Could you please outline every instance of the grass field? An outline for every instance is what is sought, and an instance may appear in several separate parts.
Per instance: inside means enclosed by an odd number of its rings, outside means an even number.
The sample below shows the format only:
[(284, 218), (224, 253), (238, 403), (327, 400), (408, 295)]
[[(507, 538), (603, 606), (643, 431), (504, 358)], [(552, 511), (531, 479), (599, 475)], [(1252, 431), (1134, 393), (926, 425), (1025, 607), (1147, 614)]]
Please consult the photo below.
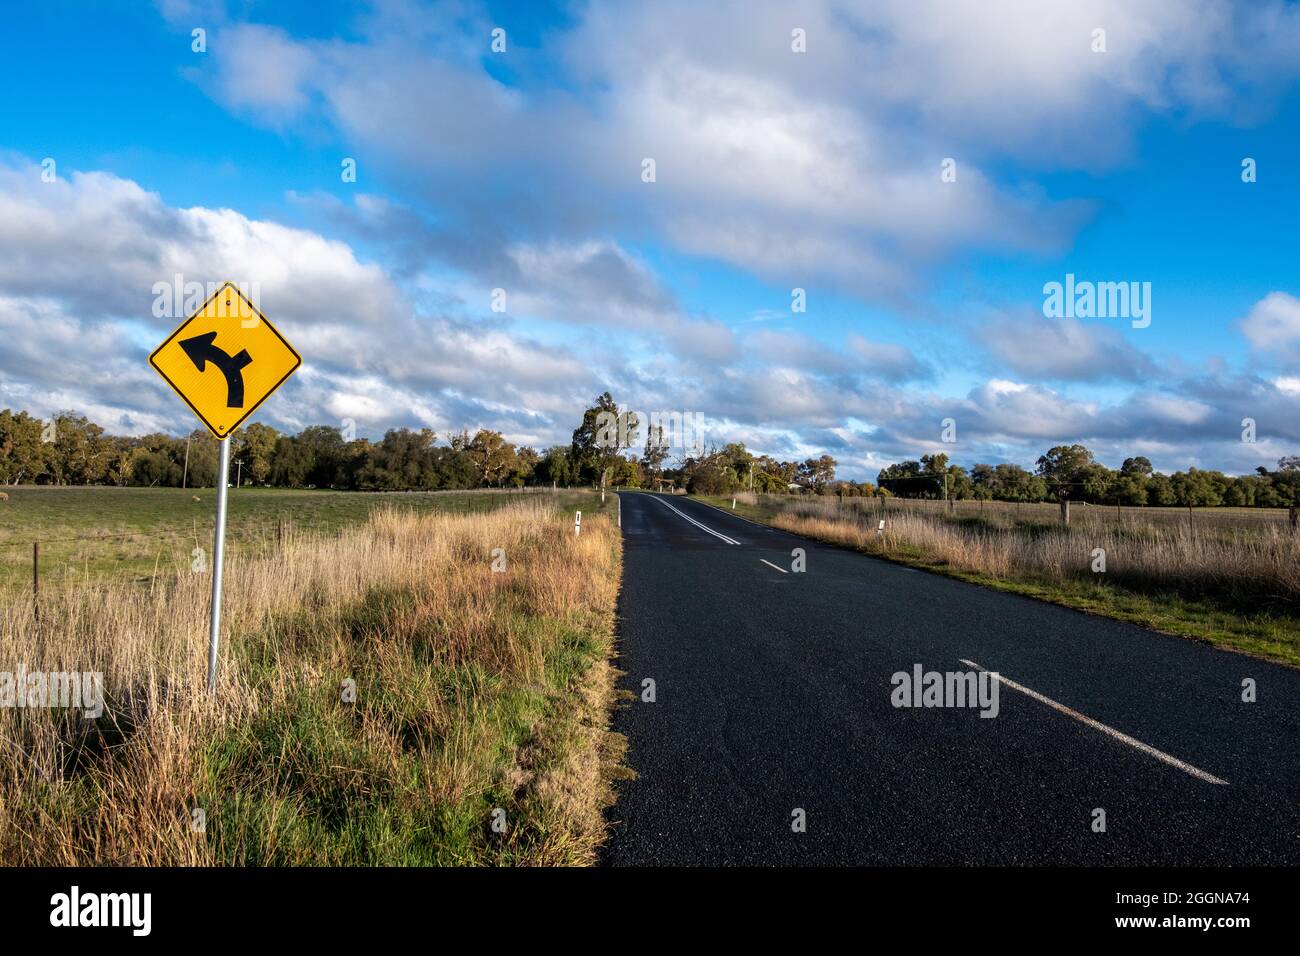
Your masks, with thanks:
[[(1070, 526), (1062, 525), (1057, 506), (961, 503), (950, 510), (941, 502), (813, 497), (736, 495), (736, 513), (782, 529), (987, 586), (1042, 599), (1300, 667), (1300, 536), (1291, 532), (1285, 510), (1217, 509), (1124, 509), (1072, 506)], [(708, 503), (731, 511), (732, 498), (705, 497)], [(1098, 550), (1104, 552), (1105, 570), (1096, 571)]]
[[(215, 490), (98, 487), (8, 486), (9, 502), (0, 501), (0, 595), (32, 585), (33, 542), (40, 541), (41, 588), (118, 577), (146, 581), (158, 570), (189, 570), (195, 547), (211, 552), (215, 512)], [(228, 491), (227, 554), (268, 554), (275, 546), (281, 522), (289, 533), (330, 534), (365, 521), (377, 507), (422, 513), (465, 513), (487, 511), (525, 495), (551, 495), (565, 508), (594, 500), (588, 492), (531, 490), (525, 493), (501, 491), (409, 493), (375, 493), (245, 488)]]
[[(271, 554), (249, 546), (231, 555), (226, 568), (226, 628), (216, 699), (206, 692), (208, 576), (161, 569), (146, 588), (102, 558), (101, 574), (80, 586), (43, 591), (40, 621), (21, 590), (0, 606), (0, 670), (102, 671), (107, 706), (101, 718), (50, 708), (0, 708), (0, 860), (11, 865), (158, 865), (581, 864), (591, 862), (605, 832), (601, 815), (622, 749), (607, 730), (613, 687), (610, 659), (621, 556), (612, 495), (604, 509), (594, 493), (511, 495), (487, 493), (375, 499), (368, 496), (270, 493), (232, 495), (246, 518), (295, 507), (318, 523), (308, 532), (303, 520)], [(105, 524), (149, 529), (175, 522), (186, 506), (175, 495), (97, 490), (26, 495), (28, 529), (85, 530)], [(582, 536), (573, 535), (573, 504), (584, 511)], [(69, 508), (75, 500), (96, 504), (93, 518)], [(506, 564), (492, 567), (495, 548)]]

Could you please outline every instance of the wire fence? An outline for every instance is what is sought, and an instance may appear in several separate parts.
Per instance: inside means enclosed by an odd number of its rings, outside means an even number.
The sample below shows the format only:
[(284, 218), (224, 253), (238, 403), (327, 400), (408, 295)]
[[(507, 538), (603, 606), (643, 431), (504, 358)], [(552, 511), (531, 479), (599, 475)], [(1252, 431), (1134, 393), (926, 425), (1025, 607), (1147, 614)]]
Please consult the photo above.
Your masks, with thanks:
[(1090, 527), (1186, 524), (1195, 527), (1217, 528), (1298, 530), (1297, 508), (1204, 507), (1111, 505), (1071, 501), (1066, 509), (1056, 502), (1013, 502), (973, 499), (937, 499), (792, 495), (753, 493), (739, 496), (767, 509), (798, 507), (864, 519), (885, 518), (890, 514), (915, 513), (955, 519), (981, 519), (1002, 523), (1025, 523), (1040, 524), (1065, 523)]
[[(8, 593), (29, 588), (38, 605), (42, 586), (70, 581), (88, 586), (99, 578), (134, 571), (142, 580), (154, 578), (161, 569), (204, 570), (213, 546), (214, 516), (152, 529), (66, 534), (57, 529), (43, 535), (40, 528), (0, 528), (0, 601)], [(233, 516), (226, 531), (228, 552), (249, 555), (276, 553), (290, 536), (338, 534), (364, 520), (377, 509), (422, 511), (437, 507), (440, 498), (467, 496), (482, 500), (483, 508), (492, 508), (500, 497), (547, 496), (570, 491), (566, 488), (534, 487), (405, 492), (341, 493), (330, 500), (355, 502), (354, 495), (364, 498), (364, 506), (351, 511), (329, 513), (310, 504), (288, 505), (278, 512)]]

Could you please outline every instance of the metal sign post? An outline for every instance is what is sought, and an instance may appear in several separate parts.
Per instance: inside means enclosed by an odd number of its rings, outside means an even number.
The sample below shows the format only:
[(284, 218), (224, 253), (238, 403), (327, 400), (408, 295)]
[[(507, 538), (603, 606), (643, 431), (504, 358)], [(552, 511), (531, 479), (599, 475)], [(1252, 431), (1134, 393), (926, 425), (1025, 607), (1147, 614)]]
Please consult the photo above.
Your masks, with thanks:
[(217, 502), (212, 564), (212, 586), (209, 651), (208, 656), (208, 691), (215, 693), (220, 632), (225, 529), (226, 524), (228, 475), (230, 458), (229, 438), (219, 440), (219, 456)]

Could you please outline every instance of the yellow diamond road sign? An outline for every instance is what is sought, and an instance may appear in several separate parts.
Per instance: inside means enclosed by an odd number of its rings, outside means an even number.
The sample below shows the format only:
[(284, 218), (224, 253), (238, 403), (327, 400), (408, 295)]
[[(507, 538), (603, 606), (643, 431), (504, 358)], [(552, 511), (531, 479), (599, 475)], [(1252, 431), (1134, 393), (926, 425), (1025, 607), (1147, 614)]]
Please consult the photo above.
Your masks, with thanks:
[(235, 285), (228, 282), (151, 354), (149, 361), (218, 439), (225, 439), (301, 365), (301, 357)]

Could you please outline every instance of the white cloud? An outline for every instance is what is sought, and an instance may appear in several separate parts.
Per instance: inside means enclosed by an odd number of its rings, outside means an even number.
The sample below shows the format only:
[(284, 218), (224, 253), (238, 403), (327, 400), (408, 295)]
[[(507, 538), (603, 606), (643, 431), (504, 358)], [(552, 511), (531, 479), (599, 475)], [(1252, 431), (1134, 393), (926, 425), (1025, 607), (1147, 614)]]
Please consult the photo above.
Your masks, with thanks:
[[(1103, 0), (1085, 5), (1016, 0), (955, 5), (941, 0), (885, 0), (871, 4), (816, 0), (793, 10), (781, 0), (740, 0), (711, 4), (666, 0), (653, 6), (597, 2), (575, 10), (572, 25), (549, 35), (545, 49), (512, 48), (511, 69), (536, 81), (507, 87), (483, 67), (484, 15), (471, 4), (385, 5), (363, 20), (359, 39), (294, 40), (275, 28), (245, 25), (225, 29), (211, 52), (215, 76), (203, 81), (221, 103), (272, 124), (323, 119), (422, 193), (433, 209), (477, 235), (498, 228), (498, 244), (562, 242), (574, 247), (628, 225), (673, 244), (679, 251), (726, 262), (773, 282), (827, 283), (866, 298), (891, 302), (910, 297), (917, 275), (955, 252), (979, 249), (1039, 256), (1065, 248), (1090, 213), (1090, 203), (1050, 197), (1013, 179), (998, 182), (986, 170), (1000, 161), (1095, 168), (1125, 159), (1140, 114), (1240, 116), (1267, 108), (1272, 93), (1300, 73), (1292, 53), (1300, 39), (1300, 10), (1272, 0), (1240, 8), (1218, 0)], [(807, 31), (809, 53), (790, 52), (790, 29), (795, 22)], [(940, 160), (957, 159), (958, 182), (940, 182)], [(641, 162), (648, 156), (657, 162), (657, 182), (641, 182)], [(1093, 52), (1093, 29), (1106, 30), (1106, 52)]]
[(1271, 363), (1300, 364), (1300, 299), (1282, 291), (1274, 291), (1255, 304), (1240, 324), (1241, 330), (1259, 357), (1263, 360)]
[(1273, 381), (1274, 386), (1281, 392), (1288, 395), (1300, 396), (1300, 377), (1287, 376), (1278, 378)]
[(985, 346), (996, 361), (1018, 375), (1052, 380), (1073, 381), (1092, 381), (1115, 380), (1138, 382), (1151, 379), (1155, 372), (1155, 363), (1114, 329), (1073, 319), (1048, 319), (1027, 312), (1020, 316), (995, 319), (971, 330), (970, 337), (974, 344)]
[(189, 430), (194, 421), (147, 364), (147, 354), (184, 316), (157, 319), (153, 314), (155, 283), (171, 284), (178, 273), (188, 282), (234, 281), (260, 288), (260, 307), (304, 356), (304, 367), (258, 416), (292, 428), (351, 417), (376, 431), (415, 422), (445, 429), (477, 424), (518, 425), (522, 435), (565, 435), (575, 410), (603, 385), (586, 363), (560, 349), (508, 333), (505, 325), (420, 311), (403, 288), (378, 266), (360, 261), (350, 246), (310, 231), (247, 217), (230, 209), (175, 209), (134, 183), (103, 173), (74, 173), (56, 183), (41, 183), (38, 166), (0, 167), (0, 367), (5, 399), (40, 415), (71, 408), (95, 412), (104, 425), (127, 434), (159, 429)]

